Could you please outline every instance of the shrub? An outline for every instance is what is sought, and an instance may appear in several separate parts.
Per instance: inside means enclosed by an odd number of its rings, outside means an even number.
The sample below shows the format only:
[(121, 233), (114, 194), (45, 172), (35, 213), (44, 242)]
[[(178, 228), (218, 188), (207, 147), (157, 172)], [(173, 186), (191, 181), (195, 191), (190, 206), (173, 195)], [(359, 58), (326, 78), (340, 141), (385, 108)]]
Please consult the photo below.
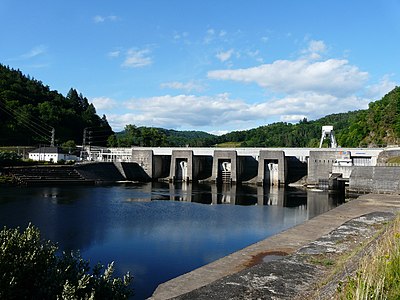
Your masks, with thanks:
[(42, 240), (40, 232), (37, 228), (30, 224), (22, 233), (19, 228), (13, 229), (3, 228), (0, 232), (0, 299), (127, 299), (133, 292), (129, 285), (132, 279), (128, 272), (123, 278), (113, 278), (114, 267), (112, 262), (105, 268), (100, 265), (94, 266), (92, 272), (88, 261), (81, 258), (79, 252), (65, 252), (58, 254), (58, 247), (54, 242)]
[(21, 161), (21, 156), (16, 153), (17, 152), (11, 151), (0, 151), (0, 166), (7, 166), (12, 165), (16, 163)]

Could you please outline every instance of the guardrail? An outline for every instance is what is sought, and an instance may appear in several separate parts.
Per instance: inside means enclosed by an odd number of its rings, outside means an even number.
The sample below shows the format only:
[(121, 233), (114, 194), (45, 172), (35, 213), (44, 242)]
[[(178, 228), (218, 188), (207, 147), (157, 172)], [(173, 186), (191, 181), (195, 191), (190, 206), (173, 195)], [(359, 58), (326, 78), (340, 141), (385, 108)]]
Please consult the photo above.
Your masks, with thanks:
[(400, 163), (377, 163), (376, 166), (381, 167), (400, 167)]

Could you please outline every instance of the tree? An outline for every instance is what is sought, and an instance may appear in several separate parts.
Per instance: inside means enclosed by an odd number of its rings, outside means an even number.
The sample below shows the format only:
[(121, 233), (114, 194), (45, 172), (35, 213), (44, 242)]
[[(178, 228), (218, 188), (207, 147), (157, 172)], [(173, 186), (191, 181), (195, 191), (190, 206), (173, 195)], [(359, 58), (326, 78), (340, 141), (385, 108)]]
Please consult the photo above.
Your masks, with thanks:
[(76, 150), (76, 145), (75, 141), (71, 140), (67, 140), (69, 141), (64, 142), (61, 147), (62, 147), (63, 150), (69, 153), (71, 153)]
[(57, 255), (58, 246), (50, 241), (43, 241), (39, 230), (30, 224), (21, 234), (19, 228), (13, 229), (3, 228), (0, 232), (0, 299), (123, 299), (127, 299), (133, 292), (129, 285), (132, 279), (128, 272), (123, 278), (113, 278), (114, 267), (112, 262), (103, 272), (103, 266), (98, 265), (90, 272), (89, 262), (82, 259), (79, 253), (73, 252)]

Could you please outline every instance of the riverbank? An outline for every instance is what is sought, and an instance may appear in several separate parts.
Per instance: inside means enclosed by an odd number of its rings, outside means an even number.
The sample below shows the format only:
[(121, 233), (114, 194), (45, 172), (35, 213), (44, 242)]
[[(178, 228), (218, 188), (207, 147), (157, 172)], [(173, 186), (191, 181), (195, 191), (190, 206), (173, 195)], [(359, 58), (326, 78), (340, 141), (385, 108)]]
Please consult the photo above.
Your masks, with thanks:
[[(400, 208), (400, 197), (396, 195), (380, 195), (368, 194), (346, 203), (324, 214), (318, 216), (300, 225), (241, 250), (207, 265), (162, 284), (155, 291), (151, 299), (209, 299), (212, 294), (212, 299), (293, 299), (294, 295), (301, 299), (313, 299), (312, 295), (327, 295), (326, 299), (330, 299), (333, 291), (336, 291), (337, 283), (341, 280), (340, 273), (354, 265), (358, 256), (362, 254), (376, 237), (388, 221), (394, 218), (395, 214)], [(270, 261), (264, 261), (264, 257), (271, 253), (288, 254), (280, 260)]]

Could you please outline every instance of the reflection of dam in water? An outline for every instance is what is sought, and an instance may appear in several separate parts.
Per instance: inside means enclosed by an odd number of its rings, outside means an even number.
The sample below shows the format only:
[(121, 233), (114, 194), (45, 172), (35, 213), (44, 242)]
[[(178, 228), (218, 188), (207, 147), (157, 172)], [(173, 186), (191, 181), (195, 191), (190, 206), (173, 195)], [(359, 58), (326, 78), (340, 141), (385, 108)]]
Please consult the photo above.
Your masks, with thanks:
[(221, 204), (230, 205), (265, 205), (287, 207), (300, 207), (304, 206), (307, 210), (308, 217), (312, 217), (329, 210), (344, 202), (344, 195), (340, 193), (317, 190), (309, 190), (290, 187), (280, 187), (276, 185), (265, 186), (224, 184), (197, 184), (184, 182), (178, 183), (171, 183), (156, 182), (154, 183), (149, 183), (149, 188), (155, 189), (160, 188), (169, 189), (169, 194), (154, 194), (147, 200), (166, 200), (181, 201), (199, 203), (210, 205), (217, 205)]

